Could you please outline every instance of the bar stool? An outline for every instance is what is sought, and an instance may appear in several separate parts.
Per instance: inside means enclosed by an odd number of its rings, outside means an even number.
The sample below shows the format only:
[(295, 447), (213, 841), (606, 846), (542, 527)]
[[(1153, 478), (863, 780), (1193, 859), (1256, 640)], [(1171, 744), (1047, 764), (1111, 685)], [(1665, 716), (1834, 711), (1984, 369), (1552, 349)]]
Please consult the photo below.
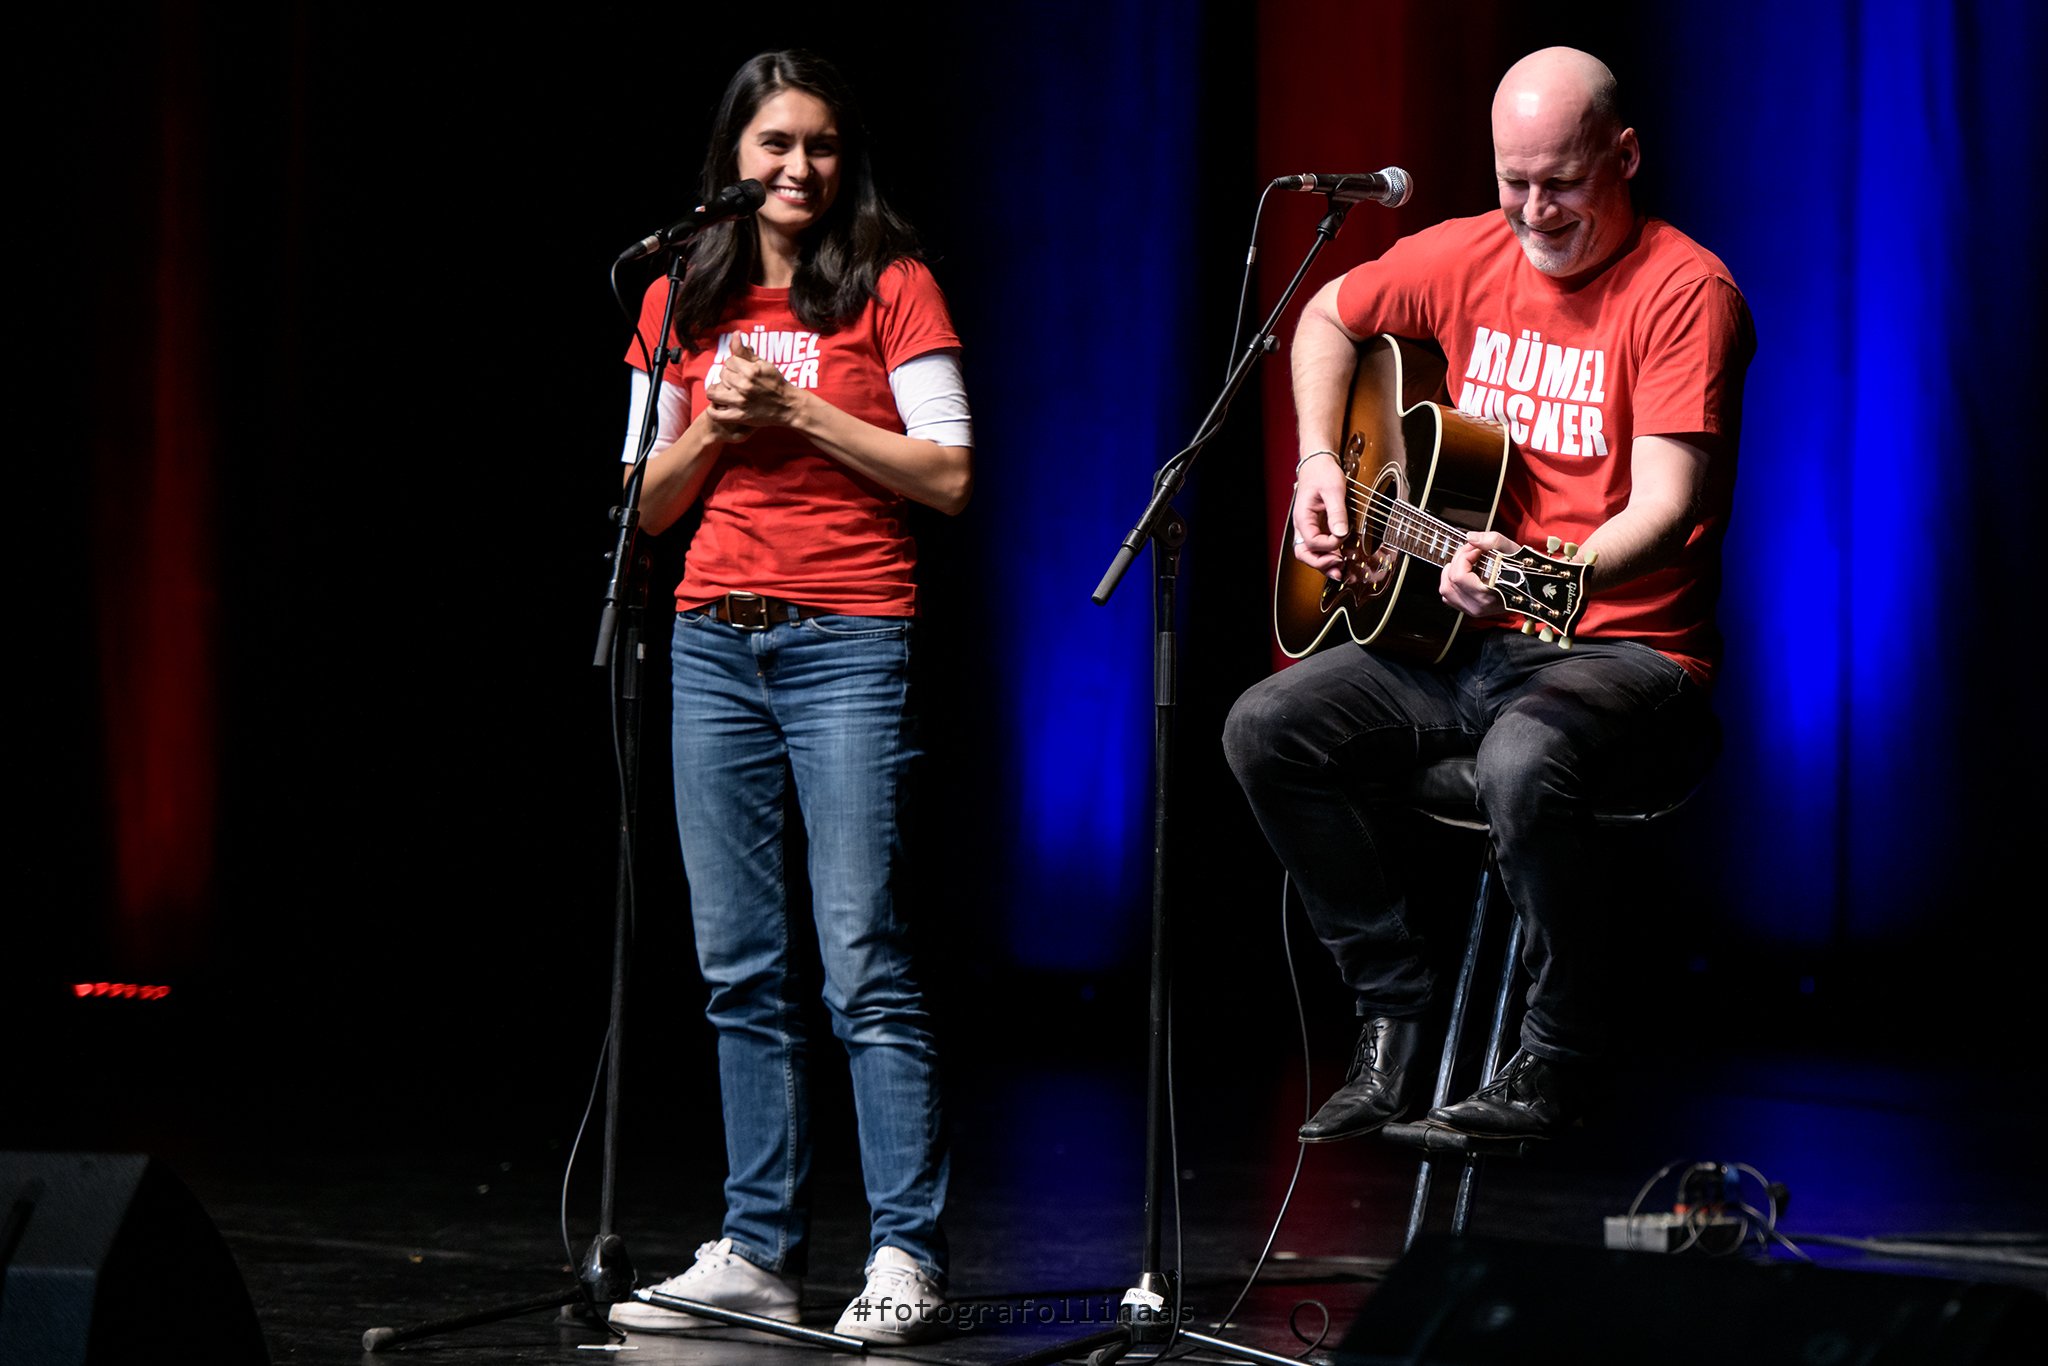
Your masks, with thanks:
[[(1513, 990), (1517, 983), (1523, 923), (1506, 897), (1496, 895), (1499, 874), (1488, 825), (1478, 806), (1474, 757), (1460, 756), (1435, 762), (1419, 772), (1411, 783), (1407, 801), (1416, 812), (1442, 825), (1475, 831), (1486, 837), (1468, 931), (1455, 984), (1431, 1108), (1450, 1102), (1460, 1047), (1471, 1012), (1474, 985), (1489, 924), (1497, 904), (1507, 923), (1481, 1070), (1474, 1087), (1495, 1076), (1500, 1068)], [(1390, 1123), (1381, 1132), (1385, 1141), (1417, 1150), (1420, 1160), (1403, 1247), (1411, 1246), (1421, 1229), (1428, 1210), (1433, 1164), (1437, 1159), (1455, 1159), (1461, 1167), (1450, 1227), (1453, 1236), (1467, 1230), (1480, 1162), (1487, 1157), (1524, 1158), (1537, 1140), (1472, 1136), (1427, 1123)], [(1667, 816), (1689, 801), (1697, 785), (1671, 797), (1599, 806), (1593, 819), (1600, 826), (1640, 827)], [(1713, 756), (1708, 754), (1696, 770), (1704, 774)]]

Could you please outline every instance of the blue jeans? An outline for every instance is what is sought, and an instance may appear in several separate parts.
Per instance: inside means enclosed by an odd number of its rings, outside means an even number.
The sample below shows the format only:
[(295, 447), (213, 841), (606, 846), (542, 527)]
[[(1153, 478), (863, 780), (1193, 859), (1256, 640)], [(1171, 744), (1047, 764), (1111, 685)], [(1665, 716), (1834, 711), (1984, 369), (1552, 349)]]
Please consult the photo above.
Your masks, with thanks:
[(1415, 1017), (1431, 1006), (1432, 982), (1421, 933), (1411, 922), (1389, 808), (1401, 805), (1412, 772), (1441, 758), (1474, 754), (1479, 803), (1491, 830), (1502, 881), (1525, 926), (1523, 964), (1532, 979), (1521, 1034), (1523, 1048), (1554, 1061), (1573, 1061), (1602, 1051), (1611, 986), (1604, 921), (1618, 898), (1588, 842), (1596, 806), (1611, 803), (1656, 805), (1683, 795), (1704, 775), (1718, 745), (1718, 726), (1704, 692), (1674, 661), (1634, 641), (1577, 640), (1568, 652), (1512, 630), (1464, 631), (1451, 657), (1438, 667), (1410, 665), (1346, 644), (1319, 653), (1256, 684), (1238, 699), (1225, 726), (1225, 753), (1273, 850), (1290, 873), (1319, 937), (1332, 954), (1362, 1016)]
[(947, 1249), (939, 1223), (948, 1180), (933, 1034), (911, 963), (908, 930), (895, 896), (902, 874), (907, 772), (919, 753), (910, 695), (910, 620), (828, 615), (746, 631), (692, 612), (677, 617), (673, 653), (675, 794), (699, 963), (709, 990), (708, 1016), (716, 1029), (729, 1170), (723, 1232), (749, 1261), (791, 1276), (806, 1270), (810, 1147), (807, 1071), (810, 1048), (791, 951), (784, 853), (785, 804), (792, 783), (808, 839), (811, 897), (831, 1027), (848, 1052), (873, 1249), (896, 1245), (943, 1283)]

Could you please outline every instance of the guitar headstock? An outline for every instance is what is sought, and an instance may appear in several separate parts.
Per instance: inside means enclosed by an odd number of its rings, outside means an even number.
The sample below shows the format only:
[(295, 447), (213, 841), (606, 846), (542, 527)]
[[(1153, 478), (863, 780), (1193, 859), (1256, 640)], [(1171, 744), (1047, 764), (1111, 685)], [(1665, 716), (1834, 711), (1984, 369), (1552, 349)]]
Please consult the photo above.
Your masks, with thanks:
[(1499, 556), (1489, 585), (1509, 610), (1522, 615), (1521, 632), (1537, 634), (1567, 650), (1586, 603), (1585, 579), (1595, 557), (1578, 560), (1578, 546), (1553, 536), (1547, 540), (1548, 555), (1525, 545)]

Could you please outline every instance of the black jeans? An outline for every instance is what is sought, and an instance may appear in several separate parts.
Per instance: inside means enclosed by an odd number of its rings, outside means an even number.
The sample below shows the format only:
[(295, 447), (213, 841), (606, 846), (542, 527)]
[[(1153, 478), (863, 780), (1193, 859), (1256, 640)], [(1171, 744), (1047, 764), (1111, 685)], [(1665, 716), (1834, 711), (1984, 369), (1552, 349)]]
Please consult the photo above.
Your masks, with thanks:
[(1312, 656), (1248, 689), (1233, 706), (1223, 735), (1226, 755), (1270, 844), (1295, 881), (1311, 922), (1365, 1015), (1417, 1016), (1431, 1005), (1431, 974), (1410, 916), (1384, 807), (1402, 805), (1413, 772), (1441, 758), (1473, 754), (1481, 813), (1489, 823), (1504, 886), (1524, 923), (1523, 964), (1532, 979), (1521, 1034), (1524, 1048), (1556, 1062), (1600, 1052), (1608, 967), (1603, 922), (1618, 900), (1589, 844), (1593, 812), (1601, 804), (1656, 804), (1685, 794), (1703, 776), (1717, 748), (1718, 727), (1705, 692), (1672, 660), (1637, 642), (1579, 640), (1569, 652), (1513, 630), (1467, 630), (1443, 665), (1423, 666), (1388, 660), (1349, 643)]

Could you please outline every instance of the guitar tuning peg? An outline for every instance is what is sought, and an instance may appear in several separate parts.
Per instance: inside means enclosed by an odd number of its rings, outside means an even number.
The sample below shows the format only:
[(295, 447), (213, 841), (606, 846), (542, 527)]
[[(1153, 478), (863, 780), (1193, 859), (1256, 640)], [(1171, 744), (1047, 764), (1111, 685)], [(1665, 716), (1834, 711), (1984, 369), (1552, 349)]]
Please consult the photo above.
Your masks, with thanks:
[(1562, 554), (1568, 559), (1575, 558), (1578, 553), (1579, 547), (1577, 543), (1567, 542), (1562, 543)]
[(1589, 551), (1585, 557), (1583, 563), (1588, 566), (1592, 565), (1597, 561), (1599, 551)]
[(1559, 648), (1563, 650), (1568, 650), (1572, 648), (1572, 638), (1567, 634), (1560, 634), (1556, 642)]
[(1558, 553), (1562, 544), (1559, 537), (1552, 535), (1547, 538), (1546, 544), (1548, 553), (1554, 555)]
[(1521, 620), (1520, 628), (1520, 632), (1525, 635), (1532, 634), (1535, 629), (1535, 624), (1532, 619), (1525, 617)]
[(1555, 641), (1557, 637), (1550, 627), (1544, 625), (1538, 633), (1539, 638), (1546, 643), (1551, 643)]

